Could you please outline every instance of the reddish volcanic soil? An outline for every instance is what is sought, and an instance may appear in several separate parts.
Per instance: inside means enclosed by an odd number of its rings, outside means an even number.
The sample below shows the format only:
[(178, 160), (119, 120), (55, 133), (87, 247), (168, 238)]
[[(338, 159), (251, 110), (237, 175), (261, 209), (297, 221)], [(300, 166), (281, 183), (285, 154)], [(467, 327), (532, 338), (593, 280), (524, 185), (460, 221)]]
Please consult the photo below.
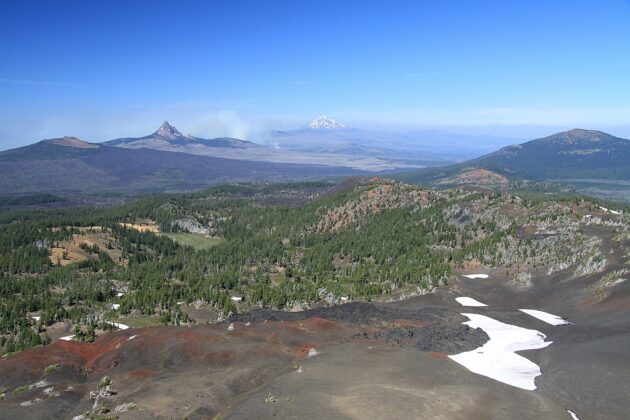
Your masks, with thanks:
[[(218, 325), (178, 326), (131, 329), (105, 334), (89, 345), (58, 340), (48, 346), (28, 350), (0, 360), (0, 418), (69, 419), (82, 414), (93, 414), (94, 401), (89, 393), (99, 391), (99, 382), (107, 374), (114, 392), (105, 392), (97, 401), (105, 415), (137, 419), (322, 418), (530, 419), (570, 419), (567, 408), (583, 419), (625, 419), (630, 409), (627, 397), (630, 393), (630, 280), (609, 287), (603, 295), (597, 289), (603, 273), (575, 278), (566, 272), (534, 274), (530, 288), (514, 288), (504, 270), (490, 270), (488, 279), (469, 279), (457, 274), (447, 287), (438, 288), (434, 293), (388, 304), (353, 303), (301, 312), (280, 312), (257, 310), (237, 315)], [(462, 325), (466, 318), (459, 313), (477, 313), (513, 325), (541, 331), (552, 344), (542, 349), (518, 352), (539, 366), (543, 374), (535, 379), (536, 391), (525, 391), (474, 373), (451, 360), (446, 356), (475, 349), (489, 340), (485, 332)], [(627, 266), (627, 251), (605, 234), (593, 229), (602, 239), (602, 249), (615, 251), (607, 254), (607, 270), (618, 270)], [(571, 325), (553, 326), (520, 311), (520, 307), (545, 311), (569, 320)], [(465, 295), (485, 303), (488, 307), (462, 307), (454, 299)], [(464, 273), (480, 273), (482, 268), (465, 267)], [(125, 403), (133, 403), (134, 409), (118, 413)], [(59, 364), (52, 372), (46, 367)]]
[[(211, 417), (229, 405), (230, 401), (265, 384), (279, 376), (296, 370), (313, 348), (320, 352), (348, 342), (364, 343), (361, 347), (380, 344), (400, 348), (405, 347), (438, 352), (450, 350), (464, 351), (477, 347), (488, 338), (484, 333), (461, 325), (463, 318), (442, 308), (417, 311), (396, 310), (369, 304), (354, 303), (332, 308), (296, 313), (257, 311), (236, 316), (227, 323), (186, 327), (158, 327), (120, 331), (101, 336), (93, 343), (69, 342), (58, 340), (48, 346), (20, 352), (0, 362), (0, 386), (7, 391), (6, 397), (0, 404), (3, 418), (18, 418), (28, 413), (29, 418), (69, 418), (87, 412), (93, 405), (88, 392), (98, 390), (98, 382), (106, 375), (112, 379), (112, 387), (117, 394), (99, 401), (111, 410), (124, 403), (133, 402), (139, 408), (124, 415), (160, 415), (166, 418), (178, 418), (188, 416)], [(47, 382), (19, 392), (12, 392), (20, 386), (36, 384), (41, 381)], [(54, 363), (60, 365), (54, 372), (46, 374), (43, 370)], [(48, 397), (43, 391), (51, 387), (58, 396)], [(232, 321), (234, 328), (231, 332), (227, 328)]]

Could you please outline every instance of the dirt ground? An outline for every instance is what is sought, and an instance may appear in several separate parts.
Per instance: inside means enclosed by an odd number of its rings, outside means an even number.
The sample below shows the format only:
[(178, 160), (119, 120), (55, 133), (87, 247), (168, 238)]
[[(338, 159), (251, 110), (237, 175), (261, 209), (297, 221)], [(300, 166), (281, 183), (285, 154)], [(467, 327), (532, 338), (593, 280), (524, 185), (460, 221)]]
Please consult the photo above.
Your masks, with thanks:
[(154, 222), (150, 220), (142, 221), (135, 223), (120, 223), (121, 226), (130, 229), (134, 229), (142, 232), (146, 232), (159, 233), (160, 231), (159, 226)]
[[(89, 391), (98, 391), (98, 382), (107, 374), (116, 393), (99, 401), (121, 419), (187, 418), (192, 419), (232, 418), (465, 419), (571, 419), (567, 408), (583, 419), (625, 419), (630, 409), (630, 363), (630, 280), (610, 286), (604, 296), (595, 289), (602, 274), (576, 278), (563, 271), (547, 276), (543, 270), (534, 273), (531, 288), (515, 288), (502, 270), (491, 270), (489, 279), (468, 279), (458, 274), (452, 282), (434, 293), (388, 304), (353, 303), (303, 312), (278, 312), (258, 310), (238, 315), (220, 324), (179, 327), (132, 328), (103, 335), (91, 344), (57, 341), (46, 347), (27, 350), (0, 361), (0, 418), (68, 418), (89, 412), (94, 404)], [(446, 355), (476, 349), (488, 339), (483, 331), (463, 326), (462, 312), (483, 314), (505, 323), (542, 331), (552, 343), (546, 348), (519, 353), (541, 367), (534, 391), (526, 391), (471, 372), (449, 359)], [(594, 227), (586, 233), (601, 236), (609, 271), (628, 266), (626, 254), (605, 229)], [(522, 308), (542, 310), (566, 318), (571, 325), (551, 326), (518, 310)], [(454, 299), (465, 295), (485, 303), (487, 307), (461, 307)], [(116, 407), (133, 402), (137, 407), (124, 413), (115, 413)], [(53, 372), (45, 372), (46, 366), (59, 365)]]
[[(82, 244), (93, 246), (98, 246), (102, 251), (106, 252), (115, 263), (123, 264), (124, 263), (121, 259), (122, 253), (121, 249), (117, 246), (111, 234), (106, 230), (100, 227), (82, 228), (82, 233), (73, 235), (72, 239), (65, 241), (56, 241), (53, 247), (51, 247), (51, 252), (49, 258), (52, 264), (58, 264), (65, 266), (69, 264), (86, 260), (90, 258), (98, 258), (96, 254), (91, 254), (81, 248)], [(108, 243), (113, 247), (108, 250)]]

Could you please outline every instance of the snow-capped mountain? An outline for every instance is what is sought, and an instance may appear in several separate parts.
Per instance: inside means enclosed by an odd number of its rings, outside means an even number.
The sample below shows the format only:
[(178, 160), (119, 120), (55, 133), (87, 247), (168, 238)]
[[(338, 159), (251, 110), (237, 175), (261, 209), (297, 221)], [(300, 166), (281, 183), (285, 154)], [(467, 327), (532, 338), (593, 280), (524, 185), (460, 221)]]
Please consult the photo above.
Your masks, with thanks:
[(340, 123), (329, 118), (325, 115), (322, 116), (312, 121), (308, 124), (308, 128), (313, 129), (335, 129), (346, 128), (346, 125)]

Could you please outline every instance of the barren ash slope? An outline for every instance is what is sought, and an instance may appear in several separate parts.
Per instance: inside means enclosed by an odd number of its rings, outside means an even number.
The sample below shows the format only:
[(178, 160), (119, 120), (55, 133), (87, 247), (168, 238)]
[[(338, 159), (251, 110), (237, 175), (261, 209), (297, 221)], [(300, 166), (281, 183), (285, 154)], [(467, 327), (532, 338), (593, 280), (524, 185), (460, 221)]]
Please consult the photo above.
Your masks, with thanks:
[[(131, 270), (116, 279), (116, 288), (126, 292), (82, 308), (93, 315), (133, 325), (148, 314), (188, 314), (175, 325), (133, 328), (100, 334), (93, 343), (54, 340), (51, 344), (18, 352), (0, 360), (1, 418), (83, 418), (115, 415), (124, 418), (380, 418), (514, 419), (543, 418), (622, 419), (628, 413), (630, 334), (630, 225), (628, 215), (580, 199), (528, 201), (509, 194), (459, 189), (436, 191), (379, 179), (356, 180), (297, 207), (285, 208), (233, 201), (229, 188), (155, 204), (160, 211), (141, 215), (159, 220), (162, 229), (182, 219), (201, 224), (225, 242), (203, 252), (185, 248), (185, 267), (175, 264), (177, 253), (163, 256), (168, 272), (153, 278), (143, 261), (103, 268), (108, 273)], [(138, 221), (142, 204), (119, 213), (117, 223)], [(220, 277), (233, 266), (240, 267), (237, 278)], [(228, 307), (233, 314), (209, 325)], [(215, 300), (206, 287), (228, 300)], [(149, 287), (158, 292), (149, 299)], [(116, 247), (116, 230), (110, 232)], [(113, 301), (123, 306), (109, 309)]]

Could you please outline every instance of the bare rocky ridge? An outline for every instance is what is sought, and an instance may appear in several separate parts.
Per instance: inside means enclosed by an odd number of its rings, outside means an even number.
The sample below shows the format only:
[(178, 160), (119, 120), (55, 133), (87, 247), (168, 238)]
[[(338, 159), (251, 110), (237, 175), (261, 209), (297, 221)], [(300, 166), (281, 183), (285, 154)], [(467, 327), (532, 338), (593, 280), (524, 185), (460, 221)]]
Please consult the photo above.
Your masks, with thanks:
[(93, 143), (89, 143), (81, 140), (75, 137), (70, 137), (66, 136), (66, 137), (56, 139), (44, 140), (49, 143), (59, 146), (63, 146), (76, 148), (81, 149), (94, 149), (99, 147), (99, 145)]

